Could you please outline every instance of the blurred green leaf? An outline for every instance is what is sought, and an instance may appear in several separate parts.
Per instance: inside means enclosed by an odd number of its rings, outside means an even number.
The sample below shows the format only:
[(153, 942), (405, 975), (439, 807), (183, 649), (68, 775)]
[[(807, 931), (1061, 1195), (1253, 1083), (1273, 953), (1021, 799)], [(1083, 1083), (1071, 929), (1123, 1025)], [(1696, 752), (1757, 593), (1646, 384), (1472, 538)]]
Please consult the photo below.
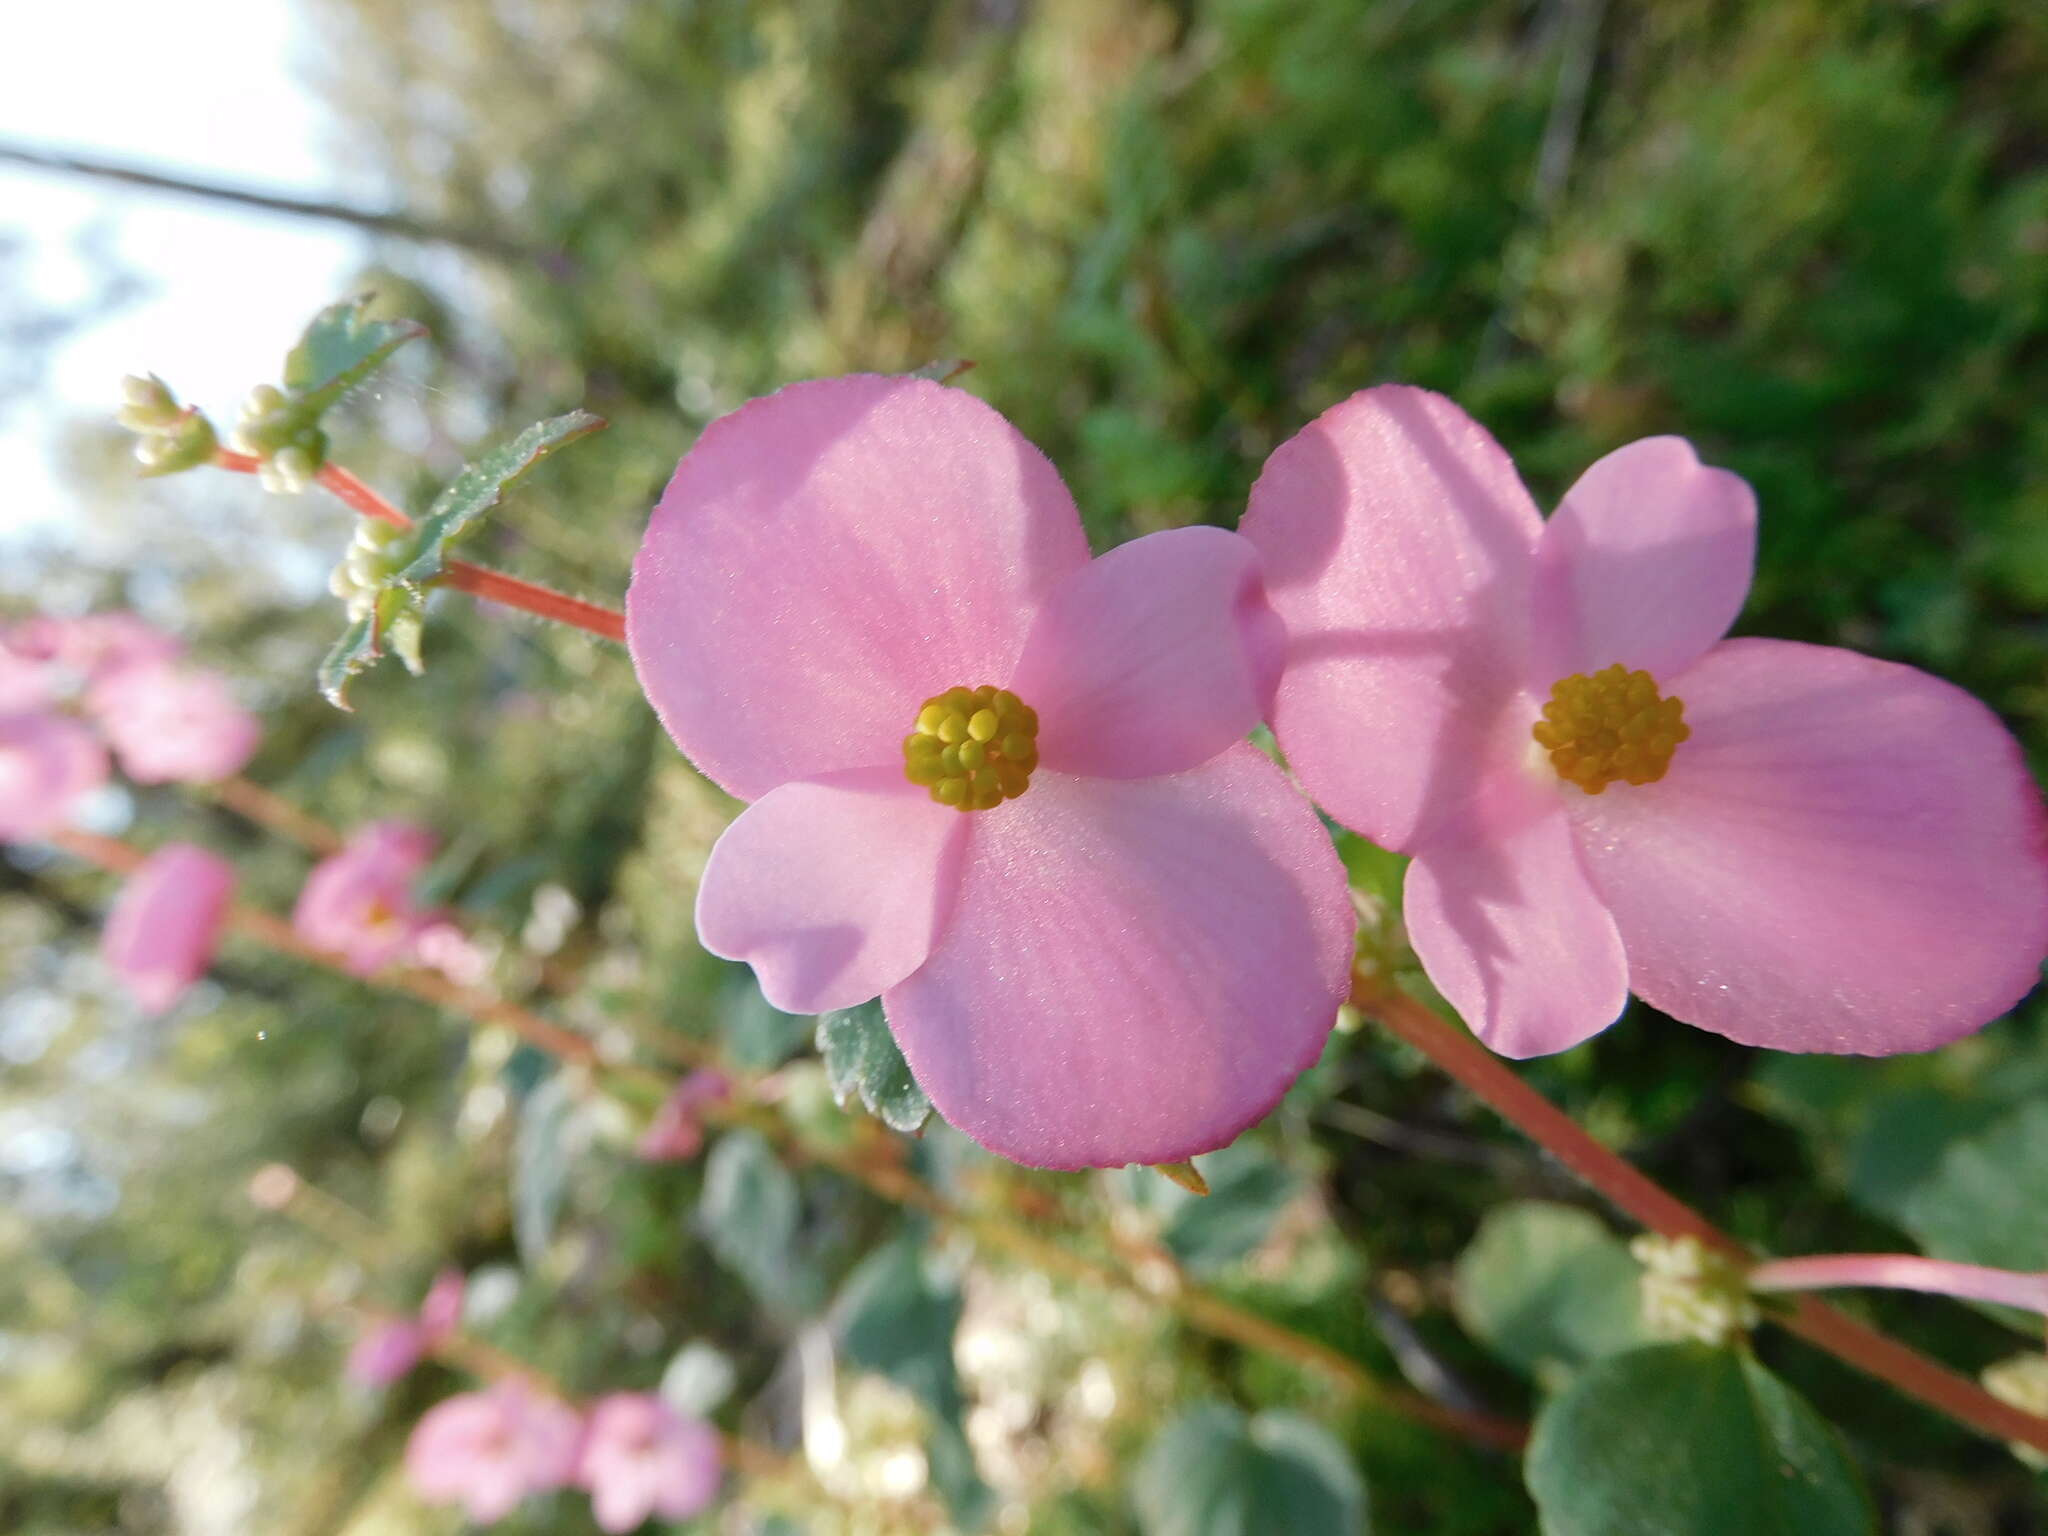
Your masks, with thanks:
[(418, 592), (444, 574), (449, 548), (474, 532), (478, 518), (497, 505), (508, 489), (554, 451), (607, 425), (602, 419), (580, 409), (530, 426), (513, 439), (466, 466), (435, 500), (412, 532), (417, 552), (393, 579)]
[(295, 397), (294, 406), (309, 418), (317, 417), (372, 374), (404, 343), (427, 335), (425, 328), (410, 320), (373, 320), (367, 314), (375, 295), (367, 293), (329, 306), (317, 314), (285, 359), (282, 382)]
[(1924, 1177), (1904, 1187), (1896, 1207), (1901, 1224), (1930, 1252), (1944, 1258), (2028, 1271), (2048, 1270), (2048, 1103), (2036, 1101), (2021, 1105), (1979, 1129), (1956, 1136), (1943, 1147)]
[(780, 1067), (801, 1049), (813, 1031), (810, 1016), (782, 1012), (765, 999), (749, 969), (736, 965), (720, 998), (719, 1021), (728, 1059), (736, 1066), (748, 1071), (765, 1072)]
[(891, 1129), (907, 1134), (917, 1132), (931, 1111), (930, 1101), (916, 1082), (889, 1029), (879, 999), (850, 1008), (826, 1013), (817, 1017), (815, 1040), (837, 1102), (846, 1109), (856, 1096), (865, 1107)]
[(1459, 1257), (1455, 1272), (1455, 1309), (1465, 1328), (1505, 1359), (1550, 1387), (1591, 1360), (1649, 1342), (1641, 1322), (1638, 1294), (1639, 1267), (1620, 1240), (1591, 1212), (1558, 1203), (1526, 1201), (1497, 1207), (1486, 1214), (1473, 1240)]
[(1187, 1195), (1176, 1203), (1161, 1236), (1166, 1245), (1186, 1267), (1198, 1273), (1214, 1271), (1250, 1254), (1263, 1243), (1283, 1210), (1298, 1194), (1302, 1183), (1292, 1169), (1255, 1142), (1242, 1140), (1201, 1160), (1200, 1171), (1210, 1187), (1205, 1196)]
[(528, 1270), (536, 1269), (551, 1242), (565, 1197), (570, 1166), (567, 1130), (574, 1105), (566, 1076), (558, 1070), (540, 1082), (522, 1102), (514, 1149), (512, 1199), (514, 1236), (522, 1262)]
[(717, 1141), (706, 1160), (703, 1188), (697, 1211), (697, 1224), (716, 1256), (745, 1280), (764, 1300), (793, 1311), (803, 1310), (814, 1300), (815, 1282), (810, 1268), (795, 1262), (795, 1247), (801, 1215), (801, 1198), (794, 1175), (783, 1165), (765, 1139), (750, 1129), (732, 1129)]
[(1876, 1530), (1874, 1509), (1838, 1436), (1802, 1398), (1744, 1351), (1696, 1344), (1664, 1344), (1606, 1357), (1590, 1366), (1540, 1413), (1524, 1472), (1540, 1510), (1544, 1536), (1718, 1536), (1752, 1532), (1807, 1536), (1868, 1536)]
[(1320, 1426), (1293, 1413), (1262, 1413), (1249, 1420), (1234, 1408), (1212, 1402), (1190, 1409), (1166, 1428), (1148, 1449), (1133, 1478), (1132, 1501), (1143, 1536), (1362, 1536), (1368, 1527), (1365, 1485), (1342, 1446)]

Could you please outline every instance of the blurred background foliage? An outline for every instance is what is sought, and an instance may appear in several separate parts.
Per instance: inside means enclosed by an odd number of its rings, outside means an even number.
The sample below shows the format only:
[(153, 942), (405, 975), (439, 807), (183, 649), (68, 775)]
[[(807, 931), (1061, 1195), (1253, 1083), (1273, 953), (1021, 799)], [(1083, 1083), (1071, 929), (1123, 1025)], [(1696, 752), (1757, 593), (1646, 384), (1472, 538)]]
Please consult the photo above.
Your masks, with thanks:
[[(375, 176), (407, 213), (488, 240), (366, 246), (363, 285), (434, 331), (337, 421), (337, 457), (416, 507), (484, 443), (579, 404), (613, 424), (532, 476), (478, 542), (488, 563), (612, 601), (664, 476), (707, 420), (792, 378), (952, 360), (1063, 468), (1099, 548), (1161, 526), (1234, 521), (1265, 453), (1326, 405), (1387, 378), (1451, 391), (1504, 441), (1546, 503), (1597, 455), (1639, 435), (1680, 431), (1759, 490), (1762, 568), (1740, 629), (1852, 646), (1935, 670), (1986, 697), (2042, 762), (2048, 724), (2048, 12), (2031, 0), (891, 0), (308, 0), (338, 158)], [(12, 849), (0, 871), (0, 1528), (25, 1532), (442, 1532), (394, 1470), (409, 1423), (459, 1379), (436, 1367), (382, 1396), (340, 1383), (351, 1306), (408, 1307), (441, 1263), (477, 1271), (480, 1330), (590, 1392), (730, 1366), (722, 1421), (787, 1449), (825, 1414), (847, 1449), (821, 1469), (750, 1481), (705, 1531), (1171, 1533), (1177, 1467), (1256, 1443), (1276, 1489), (1315, 1479), (1314, 1420), (1364, 1478), (1379, 1531), (1520, 1532), (1536, 1520), (1513, 1464), (1332, 1396), (1314, 1377), (1179, 1328), (1159, 1312), (980, 1254), (734, 1132), (697, 1165), (636, 1163), (628, 1114), (504, 1039), (238, 945), (167, 1027), (136, 1020), (90, 953), (109, 886), (60, 859)], [(0, 581), (8, 612), (130, 605), (185, 632), (265, 710), (270, 732), (250, 774), (337, 823), (406, 814), (444, 835), (437, 888), (496, 942), (498, 983), (591, 1030), (705, 1035), (776, 1078), (792, 1113), (838, 1135), (806, 1021), (783, 1019), (691, 936), (695, 876), (733, 806), (679, 761), (616, 649), (452, 596), (429, 619), (425, 679), (384, 668), (333, 713), (308, 684), (342, 617), (320, 585), (349, 535), (345, 512), (215, 475), (136, 484), (107, 421), (79, 421), (70, 447), (92, 534), (9, 548)], [(1451, 1401), (1519, 1413), (1630, 1331), (1584, 1297), (1615, 1293), (1614, 1237), (1568, 1180), (1394, 1044), (1346, 1033), (1272, 1121), (1215, 1164), (1207, 1203), (1147, 1175), (1026, 1176), (933, 1128), (914, 1153), (937, 1183), (1202, 1282)], [(1766, 1249), (1901, 1248), (2048, 1269), (2048, 1022), (2038, 1004), (1947, 1052), (1899, 1061), (1768, 1059), (1634, 1008), (1618, 1028), (1530, 1073), (1608, 1141)], [(1846, 1431), (1892, 1530), (1973, 1536), (2048, 1528), (2041, 1482), (2006, 1453), (1798, 1348), (1765, 1338), (1765, 1357)], [(147, 844), (182, 835), (235, 854), (253, 901), (288, 906), (305, 861), (204, 801), (151, 789), (103, 811)], [(2021, 1347), (2008, 1318), (1880, 1296), (1851, 1305), (1966, 1371)], [(353, 1204), (374, 1226), (341, 1245), (254, 1211), (247, 1180), (275, 1160)], [(507, 1530), (587, 1530), (580, 1499), (530, 1504)], [(1350, 847), (1362, 889), (1387, 889), (1388, 861)]]

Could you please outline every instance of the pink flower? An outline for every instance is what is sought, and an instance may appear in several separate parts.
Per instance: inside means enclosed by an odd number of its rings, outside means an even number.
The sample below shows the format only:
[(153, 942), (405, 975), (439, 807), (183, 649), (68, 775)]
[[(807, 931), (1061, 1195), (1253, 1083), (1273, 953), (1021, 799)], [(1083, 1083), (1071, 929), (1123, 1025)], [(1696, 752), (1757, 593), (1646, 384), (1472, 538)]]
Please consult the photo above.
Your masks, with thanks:
[(653, 1162), (680, 1161), (695, 1157), (702, 1148), (704, 1138), (699, 1112), (704, 1106), (724, 1100), (730, 1093), (730, 1081), (717, 1070), (701, 1069), (686, 1075), (667, 1096), (637, 1143), (636, 1150), (641, 1158)]
[(671, 735), (703, 772), (750, 805), (714, 848), (697, 897), (697, 931), (712, 952), (748, 961), (773, 1005), (801, 1014), (851, 1006), (878, 995), (915, 1076), (948, 1121), (1017, 1162), (1057, 1168), (1177, 1160), (1224, 1144), (1267, 1111), (1320, 1052), (1344, 989), (1354, 924), (1335, 852), (1311, 810), (1244, 736), (1263, 712), (1281, 649), (1250, 545), (1213, 527), (1152, 534), (1091, 561), (1073, 502), (1046, 459), (974, 396), (918, 379), (856, 376), (793, 385), (712, 425), (676, 469), (638, 554), (627, 604), (628, 641), (641, 682)]
[(97, 683), (133, 665), (174, 661), (184, 652), (182, 642), (130, 612), (109, 612), (68, 619), (39, 615), (12, 628), (5, 637), (5, 648), (22, 657), (69, 675), (74, 682)]
[(189, 843), (172, 843), (152, 854), (126, 881), (108, 916), (102, 938), (102, 957), (147, 1014), (168, 1012), (212, 963), (236, 880), (232, 865), (217, 855)]
[(368, 1386), (385, 1386), (409, 1373), (421, 1358), (457, 1330), (460, 1322), (466, 1283), (460, 1270), (445, 1269), (436, 1277), (415, 1318), (379, 1319), (366, 1328), (351, 1351), (345, 1370), (349, 1378)]
[(448, 1397), (427, 1412), (413, 1428), (406, 1450), (406, 1472), (416, 1492), (429, 1503), (461, 1504), (470, 1519), (482, 1525), (500, 1520), (528, 1496), (566, 1486), (575, 1472), (582, 1431), (576, 1411), (517, 1380), (507, 1378), (487, 1390)]
[(125, 666), (91, 687), (85, 706), (95, 715), (124, 772), (137, 783), (210, 782), (235, 775), (254, 753), (261, 735), (260, 722), (234, 701), (223, 678), (214, 673), (157, 662)]
[(307, 877), (294, 909), (293, 926), (309, 942), (341, 956), (352, 973), (366, 975), (411, 957), (422, 934), (441, 919), (438, 914), (415, 904), (411, 888), (432, 857), (435, 839), (425, 829), (397, 820), (368, 824), (351, 837), (342, 850), (317, 864)]
[(108, 772), (106, 754), (89, 730), (67, 717), (45, 712), (0, 713), (0, 842), (37, 838), (59, 827), (76, 800), (103, 784)]
[(0, 715), (40, 710), (53, 701), (55, 690), (47, 666), (16, 651), (0, 641)]
[(2011, 738), (1982, 704), (1924, 673), (1837, 649), (1722, 636), (1744, 602), (1753, 564), (1755, 501), (1743, 480), (1700, 464), (1683, 439), (1653, 438), (1621, 448), (1589, 468), (1546, 525), (1499, 446), (1450, 401), (1416, 389), (1386, 385), (1337, 405), (1274, 453), (1254, 489), (1242, 530), (1264, 553), (1272, 601), (1288, 624), (1291, 651), (1273, 715), (1278, 737), (1302, 783), (1335, 818), (1413, 859), (1406, 878), (1406, 917), (1415, 949), (1436, 985), (1491, 1047), (1514, 1057), (1561, 1051), (1607, 1026), (1633, 991), (1670, 1015), (1744, 1043), (1784, 1050), (1878, 1054), (1927, 1049), (1962, 1036), (2008, 1008), (2033, 985), (2048, 937), (2048, 871), (2039, 798)]
[(451, 919), (436, 919), (420, 931), (414, 945), (415, 957), (420, 965), (439, 972), (459, 986), (474, 988), (482, 986), (490, 977), (490, 960), (485, 950), (463, 932)]
[(593, 1406), (575, 1481), (590, 1491), (597, 1524), (609, 1534), (631, 1531), (654, 1514), (669, 1522), (687, 1519), (707, 1507), (717, 1495), (722, 1475), (722, 1445), (714, 1428), (678, 1413), (657, 1396), (643, 1394), (614, 1394), (601, 1399)]

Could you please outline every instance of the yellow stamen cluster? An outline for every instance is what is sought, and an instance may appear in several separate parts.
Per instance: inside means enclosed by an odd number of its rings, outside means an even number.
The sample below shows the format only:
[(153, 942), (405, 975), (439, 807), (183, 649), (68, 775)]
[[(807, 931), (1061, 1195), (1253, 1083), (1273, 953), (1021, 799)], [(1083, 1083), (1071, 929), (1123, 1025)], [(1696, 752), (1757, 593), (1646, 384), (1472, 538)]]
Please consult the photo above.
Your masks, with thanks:
[(1676, 747), (1690, 737), (1679, 698), (1660, 696), (1654, 679), (1646, 671), (1628, 671), (1618, 662), (1592, 674), (1574, 674), (1557, 682), (1532, 733), (1537, 743), (1546, 749), (1557, 775), (1590, 794), (1599, 794), (1612, 783), (1648, 784), (1664, 777)]
[(1009, 691), (985, 685), (975, 689), (956, 687), (924, 701), (913, 732), (904, 739), (905, 774), (910, 783), (928, 788), (932, 799), (964, 811), (988, 810), (1023, 793), (1038, 762), (1036, 712)]

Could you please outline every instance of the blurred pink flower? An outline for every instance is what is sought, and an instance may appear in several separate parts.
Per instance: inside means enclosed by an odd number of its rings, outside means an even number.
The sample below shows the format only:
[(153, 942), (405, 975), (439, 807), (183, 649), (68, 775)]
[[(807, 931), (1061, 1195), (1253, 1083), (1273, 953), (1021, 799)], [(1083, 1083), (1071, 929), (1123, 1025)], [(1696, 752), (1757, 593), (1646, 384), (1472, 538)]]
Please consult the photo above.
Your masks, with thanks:
[(656, 1395), (616, 1394), (601, 1398), (592, 1408), (575, 1481), (592, 1494), (593, 1512), (601, 1529), (614, 1535), (632, 1530), (654, 1514), (669, 1522), (687, 1519), (707, 1507), (717, 1495), (722, 1475), (722, 1444), (715, 1429), (677, 1412)]
[(629, 644), (641, 683), (671, 736), (705, 773), (750, 805), (715, 846), (698, 892), (697, 931), (712, 952), (749, 962), (773, 1005), (800, 1014), (852, 1006), (878, 995), (915, 1076), (948, 1121), (1007, 1158), (1048, 1168), (1173, 1161), (1223, 1145), (1267, 1111), (1321, 1051), (1345, 988), (1354, 924), (1341, 867), (1319, 819), (1246, 737), (1271, 693), (1283, 640), (1248, 544), (1214, 527), (1154, 533), (1092, 560), (1071, 497), (1041, 453), (973, 395), (914, 378), (857, 376), (793, 385), (711, 425), (676, 469), (638, 554), (626, 608)]
[(99, 682), (130, 666), (173, 661), (183, 653), (183, 642), (130, 612), (107, 612), (71, 618), (37, 616), (10, 628), (0, 648), (62, 673), (73, 686)]
[(211, 782), (235, 775), (255, 752), (262, 731), (258, 719), (235, 702), (223, 677), (211, 672), (160, 662), (146, 662), (123, 667), (95, 684), (86, 696), (86, 708), (96, 717), (125, 774), (138, 783)]
[(217, 854), (188, 843), (172, 843), (152, 854), (128, 879), (110, 910), (102, 935), (102, 957), (147, 1014), (167, 1013), (212, 963), (235, 884), (234, 868)]
[(702, 1149), (704, 1137), (699, 1112), (707, 1104), (719, 1102), (729, 1096), (731, 1084), (724, 1074), (710, 1068), (690, 1072), (672, 1089), (639, 1139), (635, 1150), (642, 1159), (658, 1162), (687, 1160), (696, 1156)]
[(490, 962), (486, 951), (468, 936), (452, 920), (440, 919), (432, 922), (419, 933), (414, 945), (415, 957), (420, 965), (438, 971), (457, 985), (473, 988), (480, 987), (490, 977)]
[(53, 701), (56, 693), (47, 666), (14, 651), (4, 642), (0, 642), (0, 715), (40, 710)]
[(1271, 599), (1289, 627), (1290, 653), (1274, 711), (1276, 735), (1304, 786), (1337, 820), (1414, 859), (1406, 875), (1406, 924), (1429, 976), (1489, 1046), (1512, 1057), (1561, 1051), (1609, 1025), (1633, 991), (1670, 1015), (1744, 1043), (1784, 1050), (1880, 1054), (1928, 1049), (1968, 1033), (2013, 1005), (2035, 981), (2048, 937), (2048, 870), (2039, 797), (2012, 738), (1978, 701), (1925, 673), (1838, 649), (1758, 639), (1723, 640), (1750, 586), (1755, 500), (1739, 477), (1702, 465), (1681, 438), (1640, 440), (1594, 463), (1545, 523), (1500, 447), (1450, 400), (1417, 389), (1384, 385), (1334, 407), (1275, 452), (1254, 488), (1242, 532), (1264, 552)]
[(105, 782), (108, 771), (106, 753), (90, 731), (70, 718), (47, 712), (0, 713), (0, 841), (36, 839), (60, 826), (73, 803)]
[(583, 1430), (576, 1411), (516, 1379), (506, 1379), (485, 1390), (447, 1398), (428, 1411), (415, 1426), (408, 1441), (405, 1460), (408, 1477), (416, 1492), (429, 1503), (460, 1504), (471, 1520), (485, 1525), (503, 1518), (528, 1496), (568, 1485), (574, 1474)]
[(295, 906), (292, 925), (305, 940), (340, 956), (351, 971), (361, 976), (410, 959), (421, 935), (441, 919), (439, 914), (416, 905), (411, 888), (433, 857), (434, 837), (423, 828), (401, 821), (378, 821), (359, 829), (339, 852), (321, 861), (308, 875)]
[(416, 1317), (377, 1319), (359, 1337), (344, 1368), (351, 1379), (368, 1386), (385, 1386), (409, 1373), (421, 1358), (458, 1329), (467, 1284), (462, 1272), (451, 1268), (440, 1272), (423, 1301)]

